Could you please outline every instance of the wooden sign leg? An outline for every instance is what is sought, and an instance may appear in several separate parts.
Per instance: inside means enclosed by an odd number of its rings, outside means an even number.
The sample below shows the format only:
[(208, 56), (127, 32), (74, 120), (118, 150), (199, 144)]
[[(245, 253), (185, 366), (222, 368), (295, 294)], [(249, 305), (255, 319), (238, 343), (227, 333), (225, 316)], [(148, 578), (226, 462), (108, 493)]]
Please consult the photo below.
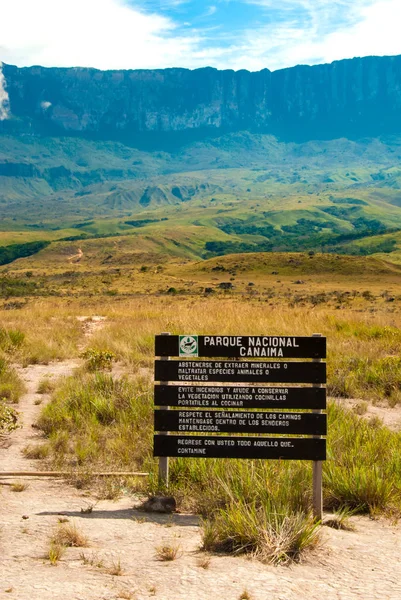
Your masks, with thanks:
[[(160, 488), (168, 488), (169, 484), (169, 457), (159, 457), (159, 462), (158, 479)], [(171, 333), (162, 333), (161, 335), (169, 336)], [(165, 410), (169, 410), (169, 406), (161, 408)], [(160, 382), (164, 385), (168, 385), (169, 382)], [(161, 358), (161, 360), (170, 360), (168, 356), (167, 358)], [(164, 434), (168, 436), (168, 433)]]
[(158, 473), (159, 481), (159, 486), (168, 488), (169, 482), (169, 458), (167, 457), (159, 457), (159, 469)]
[(322, 461), (314, 461), (313, 464), (313, 511), (314, 517), (316, 521), (322, 521), (323, 515), (323, 501), (322, 478), (322, 468), (323, 464)]
[[(313, 512), (315, 520), (320, 522), (323, 518), (323, 500), (322, 477), (322, 473), (323, 461), (313, 461)], [(311, 412), (320, 414), (323, 412), (320, 410), (314, 410)], [(313, 337), (321, 337), (321, 334), (313, 334), (312, 338)], [(313, 359), (313, 362), (321, 362), (321, 359)], [(313, 384), (313, 387), (323, 387), (319, 384)], [(312, 436), (320, 439), (321, 439), (321, 436)]]

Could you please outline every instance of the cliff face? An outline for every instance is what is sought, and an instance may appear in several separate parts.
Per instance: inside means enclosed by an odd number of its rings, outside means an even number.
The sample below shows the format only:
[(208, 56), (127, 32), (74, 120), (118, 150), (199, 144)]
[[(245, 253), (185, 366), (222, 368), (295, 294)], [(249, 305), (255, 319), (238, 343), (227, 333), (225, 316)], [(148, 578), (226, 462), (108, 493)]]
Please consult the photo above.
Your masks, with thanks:
[(0, 131), (36, 132), (54, 135), (79, 135), (107, 139), (123, 139), (133, 144), (145, 139), (161, 140), (178, 133), (196, 136), (246, 129), (271, 133), (287, 139), (366, 136), (401, 132), (401, 56), (393, 57), (373, 57), (340, 61), (329, 65), (301, 66), (274, 72), (220, 71), (208, 67), (192, 71), (184, 69), (119, 71), (102, 71), (84, 68), (67, 69), (35, 67), (25, 68), (3, 65), (3, 72), (9, 97), (11, 118), (0, 123)]

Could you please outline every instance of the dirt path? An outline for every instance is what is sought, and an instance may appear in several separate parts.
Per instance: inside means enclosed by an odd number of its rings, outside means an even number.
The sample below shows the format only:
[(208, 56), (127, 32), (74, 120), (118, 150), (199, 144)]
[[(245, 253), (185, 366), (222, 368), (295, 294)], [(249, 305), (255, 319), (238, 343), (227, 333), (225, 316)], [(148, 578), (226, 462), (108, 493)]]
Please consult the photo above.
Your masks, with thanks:
[(78, 248), (77, 253), (66, 258), (69, 262), (73, 262), (75, 263), (80, 262), (83, 256), (83, 252), (81, 248)]
[[(323, 528), (321, 549), (301, 564), (290, 567), (272, 567), (244, 558), (220, 557), (212, 556), (207, 569), (199, 565), (201, 536), (197, 518), (191, 515), (164, 516), (149, 518), (133, 509), (135, 499), (125, 496), (117, 501), (100, 501), (62, 481), (50, 479), (24, 479), (30, 486), (22, 492), (13, 492), (10, 485), (14, 480), (0, 479), (0, 598), (16, 598), (20, 600), (91, 600), (129, 598), (140, 600), (155, 597), (161, 600), (208, 600), (215, 599), (238, 600), (246, 589), (252, 600), (401, 600), (401, 527), (367, 518), (354, 518), (355, 533)], [(33, 444), (41, 442), (40, 434), (31, 427), (41, 407), (35, 404), (38, 382), (46, 375), (58, 376), (70, 374), (76, 364), (73, 360), (49, 365), (34, 365), (20, 371), (27, 385), (27, 392), (20, 404), (25, 426), (12, 434), (7, 448), (0, 448), (0, 471), (37, 469), (38, 462), (25, 459), (20, 450), (28, 443)], [(50, 534), (57, 526), (61, 514), (88, 536), (90, 546), (86, 548), (69, 548), (57, 566), (51, 566), (45, 556)], [(159, 562), (154, 550), (163, 543), (179, 545), (179, 557), (173, 562)], [(95, 506), (90, 514), (81, 513), (90, 505)]]
[(22, 453), (23, 448), (28, 445), (43, 441), (38, 430), (32, 427), (40, 410), (40, 406), (34, 403), (45, 401), (49, 396), (37, 393), (38, 386), (41, 380), (45, 378), (50, 378), (55, 380), (60, 377), (70, 375), (79, 362), (71, 360), (47, 365), (32, 365), (24, 369), (18, 369), (20, 376), (24, 381), (28, 392), (21, 399), (17, 409), (20, 415), (20, 422), (22, 427), (16, 430), (8, 439), (0, 451), (1, 466), (0, 471), (8, 471), (37, 470), (38, 466), (37, 461), (27, 461)]
[(380, 420), (383, 424), (385, 426), (393, 431), (401, 431), (401, 405), (397, 404), (395, 407), (391, 407), (384, 405), (374, 405), (365, 401), (356, 399), (345, 399), (341, 398), (339, 399), (335, 399), (340, 405), (355, 412), (365, 419), (370, 420), (376, 418)]

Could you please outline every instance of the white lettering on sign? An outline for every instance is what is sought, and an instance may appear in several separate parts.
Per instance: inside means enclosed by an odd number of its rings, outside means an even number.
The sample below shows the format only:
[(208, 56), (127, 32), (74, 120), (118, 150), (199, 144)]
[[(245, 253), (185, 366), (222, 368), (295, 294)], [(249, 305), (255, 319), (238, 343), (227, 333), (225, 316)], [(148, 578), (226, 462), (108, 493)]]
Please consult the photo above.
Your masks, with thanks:
[(282, 357), (284, 356), (283, 352), (281, 348), (276, 348), (254, 347), (250, 347), (246, 348), (241, 346), (240, 351), (240, 356), (243, 357), (249, 356), (250, 357)]
[(273, 356), (282, 357), (283, 353), (282, 348), (290, 347), (295, 348), (299, 347), (294, 337), (282, 337), (260, 336), (256, 336), (245, 338), (248, 343), (246, 348), (243, 344), (243, 340), (242, 336), (204, 336), (204, 343), (205, 347), (212, 346), (235, 347), (240, 348), (240, 356)]
[(242, 346), (242, 340), (241, 336), (205, 336), (204, 341), (204, 346), (218, 346), (233, 347)]
[(267, 347), (300, 347), (297, 343), (295, 338), (287, 337), (249, 337), (249, 346), (258, 347), (258, 346)]

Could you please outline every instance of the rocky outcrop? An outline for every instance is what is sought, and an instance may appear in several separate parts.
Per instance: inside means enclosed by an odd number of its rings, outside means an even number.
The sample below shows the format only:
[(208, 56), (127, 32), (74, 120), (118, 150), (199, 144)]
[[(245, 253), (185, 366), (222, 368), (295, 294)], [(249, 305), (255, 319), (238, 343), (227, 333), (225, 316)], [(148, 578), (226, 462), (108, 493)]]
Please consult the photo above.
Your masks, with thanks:
[(42, 176), (39, 171), (35, 166), (30, 163), (19, 163), (7, 161), (0, 161), (0, 177), (12, 177), (35, 178)]
[(40, 67), (20, 68), (3, 64), (3, 72), (9, 98), (11, 118), (0, 122), (1, 131), (37, 132), (55, 135), (75, 135), (106, 139), (120, 139), (133, 144), (166, 144), (172, 139), (178, 142), (207, 135), (247, 129), (268, 132), (288, 139), (376, 135), (401, 132), (401, 56), (359, 58), (310, 67), (302, 66), (271, 72), (267, 69), (257, 72), (208, 69), (189, 70), (177, 68), (160, 70), (104, 71), (86, 68), (46, 68)]

